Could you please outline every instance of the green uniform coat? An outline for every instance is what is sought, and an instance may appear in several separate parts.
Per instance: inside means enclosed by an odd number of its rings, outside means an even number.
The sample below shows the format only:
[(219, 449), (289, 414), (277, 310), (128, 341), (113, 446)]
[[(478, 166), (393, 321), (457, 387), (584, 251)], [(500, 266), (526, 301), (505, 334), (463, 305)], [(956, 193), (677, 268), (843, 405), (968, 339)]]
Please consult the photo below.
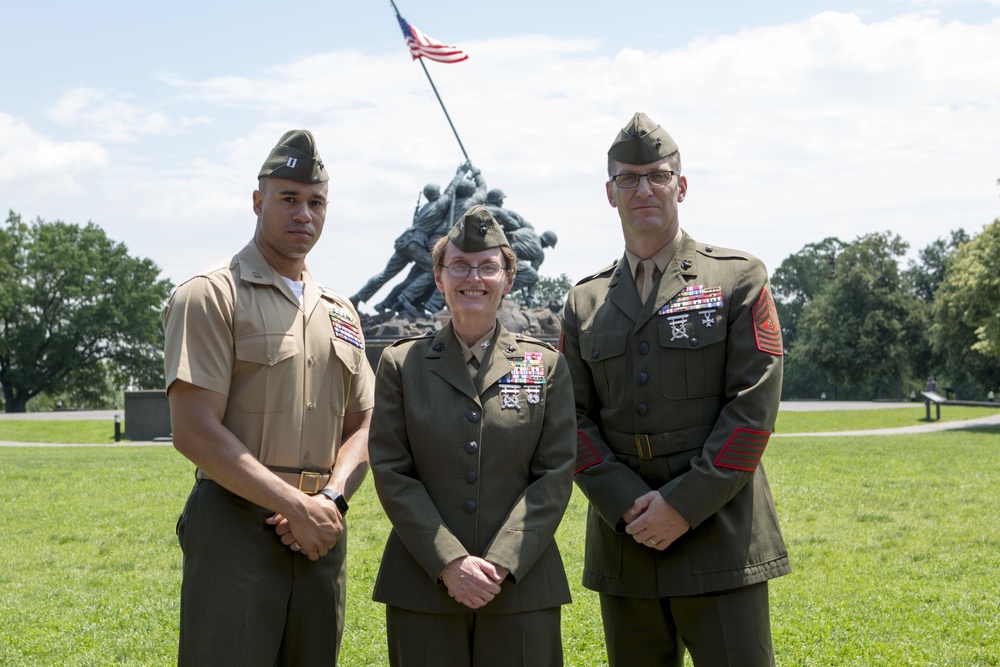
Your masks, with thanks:
[[(575, 418), (571, 380), (563, 357), (548, 344), (511, 333), (499, 324), (474, 381), (450, 323), (434, 335), (401, 340), (384, 351), (377, 370), (376, 397), (369, 446), (374, 481), (381, 502), (393, 526), (387, 541), (373, 596), (376, 601), (414, 611), (436, 613), (470, 611), (451, 598), (438, 576), (449, 562), (466, 555), (478, 556), (510, 569), (499, 595), (476, 613), (513, 613), (554, 607), (570, 602), (569, 588), (554, 535), (571, 496), (575, 446)], [(527, 386), (499, 383), (527, 353), (541, 354), (546, 384), (539, 385), (538, 402), (529, 402)], [(519, 409), (505, 407), (500, 387), (517, 388)]]
[[(685, 233), (652, 298), (642, 305), (626, 261), (617, 262), (572, 288), (564, 310), (562, 347), (573, 378), (579, 432), (576, 483), (590, 500), (583, 582), (587, 588), (614, 595), (647, 598), (694, 595), (761, 582), (791, 572), (765, 470), (759, 463), (778, 412), (781, 380), (781, 342), (763, 263), (746, 253), (698, 244)], [(638, 543), (624, 531), (623, 514), (637, 498), (656, 488), (693, 528), (662, 552)]]

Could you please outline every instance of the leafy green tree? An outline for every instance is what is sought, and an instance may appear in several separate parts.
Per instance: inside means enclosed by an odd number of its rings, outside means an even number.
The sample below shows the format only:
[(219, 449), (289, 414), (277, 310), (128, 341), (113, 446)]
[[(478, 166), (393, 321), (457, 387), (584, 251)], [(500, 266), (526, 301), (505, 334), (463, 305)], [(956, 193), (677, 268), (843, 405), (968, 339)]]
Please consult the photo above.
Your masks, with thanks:
[(27, 225), (11, 210), (5, 227), (0, 227), (0, 378), (7, 412), (24, 412), (28, 401), (40, 393), (70, 393), (83, 401), (101, 399), (107, 392), (109, 382), (118, 389), (133, 385), (150, 387), (163, 386), (161, 308), (172, 288), (171, 281), (159, 278), (159, 268), (150, 260), (130, 257), (124, 244), (112, 242), (96, 224), (79, 225), (39, 220)]
[(945, 359), (948, 374), (957, 381), (972, 381), (984, 391), (996, 388), (1000, 375), (1000, 288), (1000, 218), (984, 228), (983, 232), (968, 242), (960, 245), (947, 265), (944, 277), (936, 292), (931, 336), (934, 350)]
[(938, 287), (944, 279), (948, 263), (962, 244), (971, 241), (969, 236), (962, 228), (951, 232), (947, 237), (939, 238), (923, 249), (918, 252), (918, 261), (910, 260), (908, 269), (905, 273), (914, 295), (928, 304), (932, 304)]
[[(534, 307), (544, 307), (554, 301), (563, 305), (567, 294), (574, 284), (565, 273), (556, 278), (540, 276), (535, 288), (533, 299)], [(523, 290), (519, 290), (510, 296), (518, 303), (523, 306), (525, 305)]]
[(917, 317), (928, 324), (921, 329), (921, 342), (912, 347), (910, 364), (914, 377), (914, 381), (936, 375), (939, 385), (947, 377), (946, 362), (940, 354), (935, 353), (932, 345), (930, 324), (934, 316), (935, 299), (938, 287), (943, 282), (948, 264), (953, 258), (959, 246), (971, 239), (963, 229), (951, 231), (948, 236), (939, 238), (918, 252), (918, 260), (909, 260), (908, 267), (903, 275), (907, 288), (916, 298)]
[(818, 243), (809, 244), (797, 253), (786, 258), (774, 272), (770, 279), (774, 299), (782, 332), (782, 341), (786, 348), (793, 349), (798, 333), (799, 321), (805, 307), (822, 291), (829, 285), (836, 272), (836, 261), (846, 244), (834, 237), (829, 237)]
[(904, 288), (898, 262), (908, 246), (898, 235), (885, 232), (865, 235), (845, 247), (837, 259), (831, 284), (819, 292), (803, 310), (794, 358), (831, 380), (834, 390), (847, 387), (870, 388), (879, 393), (890, 392), (900, 399), (911, 346), (919, 343), (922, 324), (916, 316), (915, 297)]

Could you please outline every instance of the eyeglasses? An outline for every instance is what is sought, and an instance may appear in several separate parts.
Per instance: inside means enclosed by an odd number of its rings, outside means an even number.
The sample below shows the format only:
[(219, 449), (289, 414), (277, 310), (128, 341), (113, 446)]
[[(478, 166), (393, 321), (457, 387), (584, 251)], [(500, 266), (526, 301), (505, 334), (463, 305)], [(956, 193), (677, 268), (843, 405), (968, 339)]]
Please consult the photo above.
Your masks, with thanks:
[(477, 271), (480, 279), (489, 279), (495, 277), (506, 269), (495, 262), (489, 262), (476, 266), (471, 266), (464, 262), (456, 262), (450, 265), (441, 265), (452, 277), (459, 278), (465, 278), (469, 276), (473, 270)]
[(650, 186), (658, 186), (662, 187), (668, 185), (671, 181), (673, 176), (679, 176), (680, 172), (675, 170), (661, 170), (643, 174), (625, 173), (611, 176), (609, 180), (613, 181), (619, 188), (626, 189), (633, 189), (638, 186), (641, 178), (645, 177)]

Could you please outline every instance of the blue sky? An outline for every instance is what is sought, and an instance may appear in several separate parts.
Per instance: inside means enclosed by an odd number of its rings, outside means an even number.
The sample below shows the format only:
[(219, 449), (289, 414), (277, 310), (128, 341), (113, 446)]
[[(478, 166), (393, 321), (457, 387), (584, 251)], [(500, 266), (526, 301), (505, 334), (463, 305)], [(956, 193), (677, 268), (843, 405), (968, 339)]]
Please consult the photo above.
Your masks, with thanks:
[[(918, 249), (959, 226), (974, 234), (999, 215), (1000, 0), (906, 0), (742, 3), (730, 2), (469, 2), (399, 0), (401, 14), (426, 33), (469, 52), (469, 61), (455, 65), (427, 64), (470, 156), (491, 186), (506, 190), (508, 206), (561, 238), (541, 272), (580, 279), (622, 254), (619, 220), (603, 196), (607, 145), (635, 111), (642, 110), (667, 129), (680, 146), (691, 190), (681, 209), (681, 225), (699, 240), (752, 251), (773, 269), (787, 256), (830, 235), (849, 241), (864, 233), (892, 230)], [(16, 55), (0, 74), (0, 205), (32, 219), (96, 222), (135, 254), (153, 259), (174, 283), (242, 246), (252, 233), (251, 194), (259, 165), (284, 129), (312, 128), (333, 176), (327, 229), (309, 261), (320, 281), (350, 295), (385, 263), (395, 238), (408, 224), (418, 192), (426, 182), (447, 182), (463, 158), (419, 65), (410, 59), (388, 1), (305, 3), (290, 9), (263, 2), (80, 3), (36, 1), (4, 9), (5, 49)]]

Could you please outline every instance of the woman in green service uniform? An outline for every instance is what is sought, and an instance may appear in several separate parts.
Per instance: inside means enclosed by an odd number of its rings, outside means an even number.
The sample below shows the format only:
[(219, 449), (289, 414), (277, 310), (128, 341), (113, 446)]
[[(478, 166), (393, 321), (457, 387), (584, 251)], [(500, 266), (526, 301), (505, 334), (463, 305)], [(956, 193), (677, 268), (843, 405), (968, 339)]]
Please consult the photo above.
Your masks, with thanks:
[(448, 665), (458, 667), (561, 666), (560, 605), (570, 602), (569, 588), (554, 535), (570, 497), (575, 456), (575, 410), (571, 383), (563, 356), (546, 343), (508, 331), (497, 321), (497, 312), (514, 279), (516, 259), (498, 223), (482, 205), (471, 208), (433, 249), (434, 278), (453, 316), (440, 331), (399, 341), (384, 351), (377, 371), (376, 400), (369, 449), (376, 490), (393, 527), (388, 537), (373, 597), (386, 605), (389, 660), (392, 666)]

